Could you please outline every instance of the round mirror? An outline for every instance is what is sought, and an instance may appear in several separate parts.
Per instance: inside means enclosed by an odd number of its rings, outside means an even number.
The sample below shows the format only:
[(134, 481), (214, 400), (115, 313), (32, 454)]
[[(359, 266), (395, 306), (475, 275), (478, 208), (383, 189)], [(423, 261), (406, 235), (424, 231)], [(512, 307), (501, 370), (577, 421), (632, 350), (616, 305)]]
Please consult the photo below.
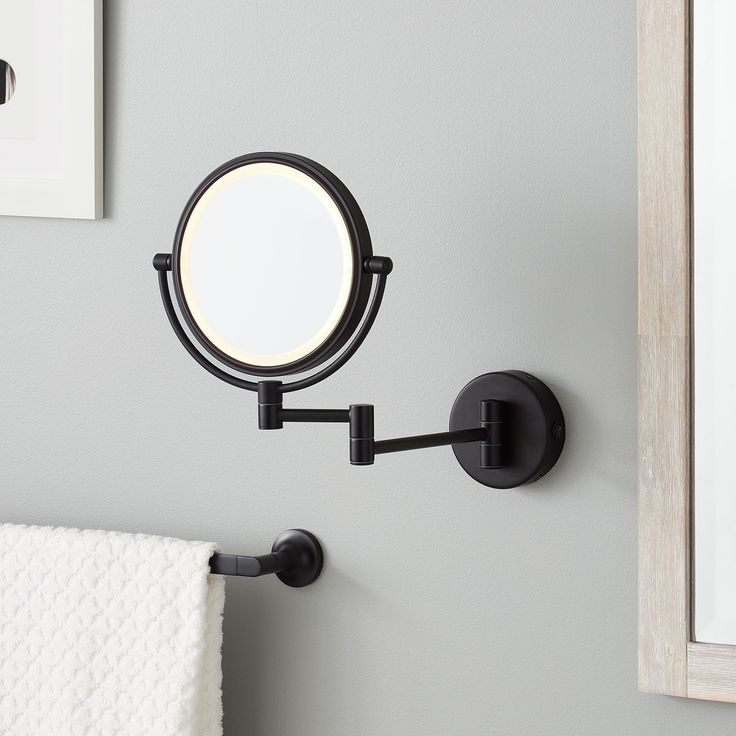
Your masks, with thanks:
[(229, 366), (253, 375), (283, 375), (306, 370), (328, 359), (343, 347), (363, 317), (370, 293), (371, 277), (364, 269), (364, 262), (372, 253), (367, 226), (355, 200), (337, 177), (314, 161), (290, 154), (265, 153), (242, 156), (218, 168), (198, 187), (181, 216), (173, 251), (173, 278), (180, 309), (194, 335), (205, 348)]

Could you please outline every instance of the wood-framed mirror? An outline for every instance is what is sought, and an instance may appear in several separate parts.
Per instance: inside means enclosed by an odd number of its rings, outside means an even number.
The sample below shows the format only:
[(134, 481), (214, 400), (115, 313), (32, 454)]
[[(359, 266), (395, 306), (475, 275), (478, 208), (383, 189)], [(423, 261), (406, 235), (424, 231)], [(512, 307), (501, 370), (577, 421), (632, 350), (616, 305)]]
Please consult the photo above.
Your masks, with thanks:
[(736, 467), (731, 459), (736, 438), (733, 417), (736, 406), (736, 350), (733, 326), (736, 322), (736, 173), (736, 46), (736, 5), (730, 0), (639, 0), (639, 687), (643, 691), (736, 703)]

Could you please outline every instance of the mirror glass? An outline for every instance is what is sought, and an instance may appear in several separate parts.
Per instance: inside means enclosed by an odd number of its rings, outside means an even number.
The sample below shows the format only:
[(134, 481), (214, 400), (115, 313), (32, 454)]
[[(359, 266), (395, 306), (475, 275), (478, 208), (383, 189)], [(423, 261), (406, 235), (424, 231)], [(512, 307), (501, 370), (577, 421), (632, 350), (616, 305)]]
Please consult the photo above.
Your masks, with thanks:
[(736, 173), (736, 4), (731, 0), (693, 0), (693, 187), (694, 305), (694, 477), (693, 496), (694, 634), (696, 641), (736, 645), (736, 405)]
[(15, 73), (11, 65), (7, 62), (1, 59), (0, 60), (0, 105), (1, 105), (9, 101), (14, 95), (16, 86), (16, 78)]
[(242, 165), (219, 177), (205, 189), (191, 211), (180, 238), (179, 275), (182, 295), (191, 318), (207, 340), (232, 360), (252, 366), (275, 367), (301, 360), (324, 344), (340, 324), (350, 305), (354, 278), (354, 248), (345, 219), (329, 192), (319, 182), (296, 168), (281, 163), (255, 162)]

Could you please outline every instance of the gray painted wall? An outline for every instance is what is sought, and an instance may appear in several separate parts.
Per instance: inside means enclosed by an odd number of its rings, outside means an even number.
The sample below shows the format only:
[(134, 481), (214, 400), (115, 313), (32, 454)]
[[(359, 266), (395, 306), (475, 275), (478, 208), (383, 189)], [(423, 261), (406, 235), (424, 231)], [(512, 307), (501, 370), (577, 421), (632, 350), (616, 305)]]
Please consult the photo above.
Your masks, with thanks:
[[(96, 222), (0, 218), (0, 281), (2, 518), (14, 522), (87, 526), (219, 540), (225, 550), (259, 552), (283, 529), (297, 525), (317, 531), (327, 547), (327, 570), (318, 586), (295, 592), (272, 581), (228, 581), (224, 661), (226, 734), (334, 736), (640, 734), (721, 734), (736, 726), (736, 708), (636, 693), (636, 486), (635, 481), (636, 117), (634, 0), (275, 1), (109, 0), (106, 4), (107, 220)], [(349, 184), (367, 216), (377, 252), (393, 256), (396, 266), (381, 316), (359, 355), (333, 380), (295, 398), (294, 405), (346, 406), (349, 402), (374, 402), (380, 435), (442, 430), (457, 390), (480, 372), (516, 367), (539, 374), (558, 392), (569, 420), (566, 454), (549, 478), (523, 491), (494, 492), (471, 482), (446, 448), (383, 458), (372, 468), (350, 468), (343, 427), (291, 426), (279, 433), (258, 433), (253, 398), (212, 379), (184, 353), (164, 319), (150, 258), (169, 247), (179, 213), (195, 184), (216, 165), (237, 154), (264, 149), (296, 151), (324, 162)]]

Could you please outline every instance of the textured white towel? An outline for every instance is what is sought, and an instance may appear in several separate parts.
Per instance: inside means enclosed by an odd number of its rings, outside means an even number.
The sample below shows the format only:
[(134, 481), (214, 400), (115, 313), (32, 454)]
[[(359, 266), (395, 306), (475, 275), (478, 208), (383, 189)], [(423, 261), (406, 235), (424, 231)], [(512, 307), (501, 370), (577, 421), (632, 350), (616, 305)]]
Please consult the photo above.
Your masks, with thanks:
[(209, 575), (208, 561), (215, 545), (153, 536), (32, 526), (0, 525), (0, 735), (5, 736), (211, 736), (222, 734), (221, 675), (222, 614), (224, 605), (223, 577)]

